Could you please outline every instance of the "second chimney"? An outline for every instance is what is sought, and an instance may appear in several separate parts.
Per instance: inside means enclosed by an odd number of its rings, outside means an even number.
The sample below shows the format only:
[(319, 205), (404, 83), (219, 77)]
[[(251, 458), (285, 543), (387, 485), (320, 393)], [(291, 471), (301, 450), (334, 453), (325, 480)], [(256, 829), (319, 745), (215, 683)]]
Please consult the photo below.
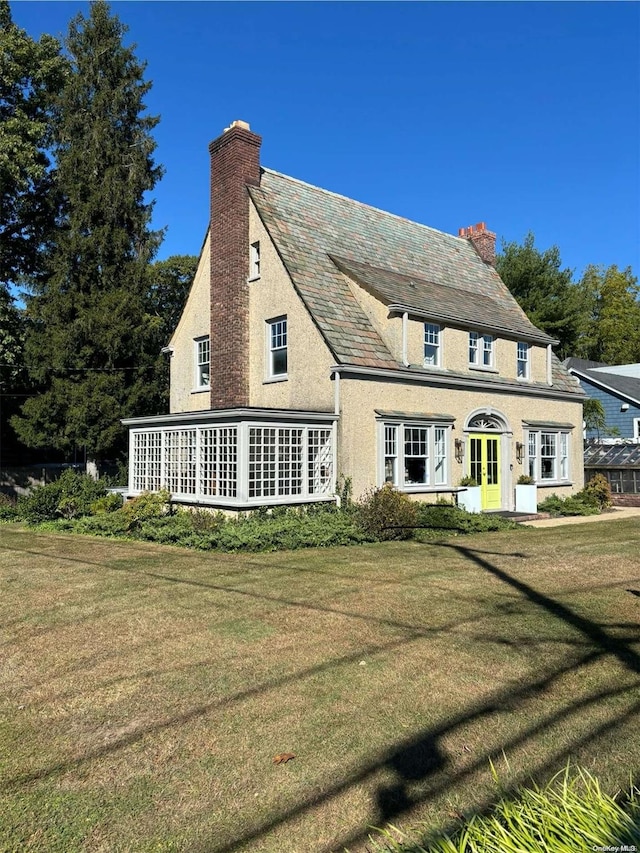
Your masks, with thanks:
[(467, 238), (473, 245), (481, 259), (489, 265), (493, 266), (495, 263), (495, 258), (496, 234), (487, 230), (484, 221), (473, 226), (459, 229), (459, 237)]
[(249, 406), (249, 294), (247, 280), (249, 276), (249, 204), (248, 185), (258, 186), (260, 182), (260, 153), (261, 137), (251, 132), (249, 124), (242, 121), (235, 121), (209, 146), (210, 158), (211, 215), (210, 226), (211, 257), (210, 278), (210, 344), (211, 408), (229, 408)]

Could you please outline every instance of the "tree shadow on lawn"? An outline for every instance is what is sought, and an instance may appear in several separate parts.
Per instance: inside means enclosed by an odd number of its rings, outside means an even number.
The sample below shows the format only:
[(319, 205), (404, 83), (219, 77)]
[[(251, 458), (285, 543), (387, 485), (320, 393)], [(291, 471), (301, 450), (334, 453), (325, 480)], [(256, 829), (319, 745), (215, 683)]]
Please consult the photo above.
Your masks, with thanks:
[[(623, 686), (613, 686), (569, 703), (519, 732), (500, 745), (500, 749), (486, 750), (465, 768), (449, 772), (450, 761), (442, 744), (443, 738), (473, 720), (503, 711), (532, 696), (543, 694), (554, 681), (599, 659), (611, 656), (632, 674), (640, 674), (640, 656), (631, 646), (632, 638), (612, 637), (598, 624), (497, 567), (486, 559), (491, 553), (455, 544), (446, 544), (468, 561), (502, 581), (532, 603), (582, 635), (583, 654), (576, 659), (556, 667), (542, 678), (496, 693), (488, 701), (471, 706), (466, 712), (442, 725), (425, 730), (419, 736), (398, 743), (397, 747), (377, 757), (353, 774), (248, 832), (238, 835), (232, 842), (217, 845), (212, 840), (203, 848), (212, 853), (230, 853), (263, 837), (276, 828), (304, 812), (332, 799), (384, 769), (391, 770), (395, 777), (394, 784), (377, 787), (377, 813), (369, 826), (383, 826), (397, 820), (417, 806), (443, 793), (498, 759), (506, 752), (530, 743), (560, 722), (576, 719), (578, 714), (608, 699), (633, 695), (640, 687), (640, 678)], [(526, 773), (518, 776), (511, 784), (516, 786), (532, 779), (542, 780), (581, 748), (635, 718), (640, 711), (640, 699), (604, 722), (592, 726), (587, 733), (573, 739), (568, 746), (555, 750)], [(353, 832), (320, 851), (325, 853), (363, 842), (371, 832), (368, 828)], [(427, 783), (428, 787), (415, 794), (412, 789), (416, 782)], [(481, 812), (491, 806), (488, 801), (473, 811)], [(526, 557), (522, 553), (508, 556)]]
[[(368, 824), (380, 826), (406, 816), (410, 810), (450, 790), (501, 757), (504, 751), (535, 744), (536, 739), (560, 723), (575, 722), (578, 731), (580, 714), (611, 698), (631, 698), (640, 685), (640, 677), (625, 685), (613, 684), (570, 701), (522, 727), (494, 749), (485, 748), (464, 766), (455, 768), (444, 742), (445, 737), (462, 730), (466, 724), (514, 709), (532, 697), (541, 697), (566, 675), (607, 657), (616, 659), (631, 675), (640, 675), (640, 656), (631, 645), (633, 637), (613, 637), (600, 625), (501, 569), (487, 559), (494, 554), (456, 544), (445, 544), (464, 559), (490, 574), (528, 601), (578, 633), (577, 643), (569, 639), (562, 642), (580, 650), (536, 678), (492, 692), (489, 696), (443, 722), (374, 755), (338, 780), (319, 784), (312, 795), (300, 798), (293, 806), (281, 808), (275, 815), (226, 841), (214, 837), (191, 849), (217, 853), (227, 853), (254, 844), (286, 823), (366, 782), (372, 783), (381, 770), (392, 774), (392, 784), (378, 784), (374, 797), (378, 806)], [(292, 607), (331, 613), (409, 631), (408, 635), (383, 643), (361, 648), (355, 652), (261, 684), (138, 729), (84, 755), (8, 781), (3, 787), (6, 791), (69, 770), (130, 745), (156, 731), (180, 725), (224, 707), (369, 655), (400, 649), (422, 638), (453, 630), (460, 623), (454, 622), (430, 630), (399, 621), (303, 601), (122, 566), (105, 567), (149, 576), (161, 581), (215, 589), (229, 594), (272, 601)], [(533, 778), (542, 778), (582, 747), (630, 721), (640, 710), (640, 699), (575, 735), (569, 744), (551, 750), (514, 784)], [(364, 842), (371, 829), (359, 828), (325, 848), (325, 852)], [(500, 557), (527, 556), (501, 553)]]

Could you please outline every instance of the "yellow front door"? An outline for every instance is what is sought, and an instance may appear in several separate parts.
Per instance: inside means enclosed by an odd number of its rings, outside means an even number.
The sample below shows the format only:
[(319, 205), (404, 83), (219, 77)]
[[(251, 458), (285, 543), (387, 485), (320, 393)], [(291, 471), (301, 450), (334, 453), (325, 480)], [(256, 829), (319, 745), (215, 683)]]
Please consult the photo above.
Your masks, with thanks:
[(471, 434), (469, 438), (469, 446), (470, 474), (481, 487), (481, 502), (482, 510), (499, 510), (501, 506), (500, 461), (500, 437), (492, 434)]

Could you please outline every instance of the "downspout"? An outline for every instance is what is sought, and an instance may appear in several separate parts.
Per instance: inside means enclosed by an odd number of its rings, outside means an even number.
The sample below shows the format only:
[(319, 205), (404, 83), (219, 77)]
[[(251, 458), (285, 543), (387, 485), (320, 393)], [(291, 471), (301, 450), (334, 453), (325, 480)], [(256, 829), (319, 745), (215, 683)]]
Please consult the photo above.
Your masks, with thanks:
[(553, 386), (552, 375), (552, 349), (551, 344), (547, 344), (547, 383), (549, 386)]
[(409, 366), (408, 357), (407, 359), (408, 351), (408, 312), (405, 311), (402, 315), (402, 360), (403, 366), (407, 367)]
[[(337, 486), (337, 464), (338, 452), (337, 443), (338, 439), (337, 428), (337, 421), (334, 421), (332, 428), (333, 450), (333, 485), (336, 505), (339, 509), (341, 505), (341, 497), (338, 493)], [(334, 370), (334, 414), (339, 417), (340, 411), (340, 376), (339, 369)]]

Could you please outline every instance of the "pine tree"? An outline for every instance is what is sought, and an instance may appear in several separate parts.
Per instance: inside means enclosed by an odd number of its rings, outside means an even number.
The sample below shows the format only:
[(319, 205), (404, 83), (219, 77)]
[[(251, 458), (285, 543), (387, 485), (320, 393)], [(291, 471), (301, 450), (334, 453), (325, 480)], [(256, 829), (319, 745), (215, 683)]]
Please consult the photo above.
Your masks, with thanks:
[(60, 52), (60, 42), (48, 35), (43, 35), (37, 43), (13, 23), (8, 0), (0, 0), (0, 289), (9, 292), (8, 284), (17, 284), (23, 276), (33, 275), (39, 267), (39, 259), (55, 217), (55, 196), (52, 192), (50, 165), (47, 149), (51, 142), (54, 101), (63, 84), (67, 65)]
[(569, 269), (561, 269), (560, 251), (556, 245), (542, 252), (534, 244), (534, 235), (530, 232), (521, 245), (514, 242), (503, 244), (502, 251), (496, 258), (496, 269), (514, 297), (536, 326), (559, 340), (558, 353), (561, 359), (575, 354), (575, 347), (583, 327), (586, 309), (582, 290), (572, 282), (573, 272)]
[(48, 257), (46, 276), (35, 287), (26, 305), (31, 324), (26, 345), (26, 358), (32, 375), (42, 386), (42, 393), (25, 403), (22, 415), (12, 422), (22, 441), (30, 447), (52, 446), (67, 453), (82, 446), (90, 460), (108, 457), (123, 448), (125, 433), (119, 422), (121, 417), (146, 413), (150, 395), (146, 374), (153, 369), (148, 354), (149, 325), (145, 305), (148, 268), (162, 236), (150, 229), (152, 205), (146, 197), (163, 173), (153, 159), (155, 144), (150, 133), (160, 119), (145, 114), (144, 97), (152, 85), (144, 80), (145, 66), (122, 41), (127, 29), (102, 0), (91, 5), (89, 16), (78, 15), (70, 24), (66, 45), (72, 67), (59, 101), (55, 131), (56, 187), (63, 204), (56, 239)]

